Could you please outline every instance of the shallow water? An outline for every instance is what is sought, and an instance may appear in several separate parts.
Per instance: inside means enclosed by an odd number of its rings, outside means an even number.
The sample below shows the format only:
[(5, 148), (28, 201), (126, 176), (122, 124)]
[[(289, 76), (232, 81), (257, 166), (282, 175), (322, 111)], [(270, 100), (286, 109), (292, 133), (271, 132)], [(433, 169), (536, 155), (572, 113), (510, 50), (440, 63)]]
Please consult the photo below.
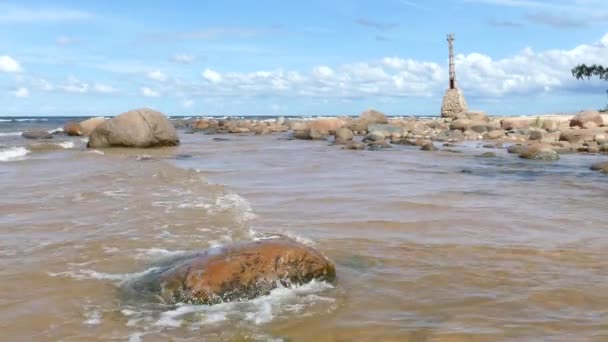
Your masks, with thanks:
[[(556, 163), (526, 162), (497, 149), (498, 158), (476, 158), (487, 150), (471, 144), (456, 147), (464, 153), (424, 152), (408, 146), (385, 151), (345, 151), (322, 142), (280, 140), (283, 136), (223, 136), (229, 141), (213, 141), (214, 136), (181, 134), (181, 147), (157, 150), (106, 150), (104, 154), (83, 150), (83, 142), (76, 139), (74, 148), (30, 153), (23, 159), (0, 162), (0, 328), (5, 340), (125, 340), (136, 341), (193, 340), (435, 341), (608, 340), (608, 218), (604, 202), (608, 195), (608, 179), (587, 169), (602, 156), (566, 155)], [(314, 283), (298, 288), (274, 290), (271, 295), (247, 302), (211, 306), (165, 306), (126, 300), (119, 295), (119, 285), (167, 258), (228, 243), (278, 234), (285, 234), (317, 248), (337, 264), (338, 279), (334, 284)], [(135, 154), (150, 153), (154, 160), (136, 161)]]

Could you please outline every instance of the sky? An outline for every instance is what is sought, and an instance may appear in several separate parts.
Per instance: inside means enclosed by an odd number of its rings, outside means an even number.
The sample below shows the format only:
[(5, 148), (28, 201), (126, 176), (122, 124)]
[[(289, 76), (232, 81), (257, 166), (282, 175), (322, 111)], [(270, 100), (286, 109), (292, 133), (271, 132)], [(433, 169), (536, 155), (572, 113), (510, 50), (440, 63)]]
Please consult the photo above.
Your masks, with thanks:
[(316, 0), (298, 1), (260, 0), (86, 1), (66, 0), (44, 1), (0, 1), (0, 116), (65, 116), (116, 115), (133, 108), (150, 107), (171, 115), (354, 115), (372, 107), (392, 115), (439, 115), (443, 94), (448, 85), (448, 56), (447, 33), (455, 33), (456, 67), (457, 79), (471, 109), (484, 111), (490, 114), (540, 114), (606, 107), (608, 82), (597, 80), (575, 80), (570, 71), (577, 63), (608, 65), (608, 0)]

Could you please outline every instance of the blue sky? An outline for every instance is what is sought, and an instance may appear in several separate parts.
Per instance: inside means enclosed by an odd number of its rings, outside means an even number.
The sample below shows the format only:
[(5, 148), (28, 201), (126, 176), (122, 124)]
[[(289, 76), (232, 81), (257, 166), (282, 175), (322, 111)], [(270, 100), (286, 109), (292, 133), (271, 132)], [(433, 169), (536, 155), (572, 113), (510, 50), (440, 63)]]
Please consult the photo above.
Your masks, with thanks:
[(273, 0), (175, 1), (0, 1), (0, 116), (31, 115), (115, 115), (132, 108), (145, 106), (155, 108), (171, 115), (307, 115), (356, 114), (371, 107), (393, 114), (438, 114), (447, 82), (447, 53), (446, 32), (456, 33), (457, 71), (459, 83), (471, 108), (494, 114), (530, 114), (573, 111), (605, 106), (608, 82), (573, 80), (569, 70), (578, 63), (608, 63), (608, 1), (602, 0), (391, 0), (277, 1)]

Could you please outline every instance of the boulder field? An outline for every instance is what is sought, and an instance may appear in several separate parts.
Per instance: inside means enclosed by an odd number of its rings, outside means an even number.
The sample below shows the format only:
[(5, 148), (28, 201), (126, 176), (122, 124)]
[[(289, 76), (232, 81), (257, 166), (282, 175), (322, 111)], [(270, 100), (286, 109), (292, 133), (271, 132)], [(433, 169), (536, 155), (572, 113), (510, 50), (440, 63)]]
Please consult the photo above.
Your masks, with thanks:
[(224, 302), (247, 300), (267, 294), (281, 283), (283, 286), (304, 284), (313, 280), (334, 281), (336, 274), (334, 264), (317, 251), (309, 247), (287, 238), (275, 238), (239, 243), (173, 259), (149, 273), (123, 284), (123, 292), (130, 297), (156, 298), (165, 304), (190, 303), (195, 304), (216, 304)]
[[(349, 149), (371, 149), (376, 150), (380, 147), (386, 147), (386, 143), (422, 146), (417, 141), (434, 141), (450, 143), (469, 141), (490, 140), (498, 144), (517, 144), (543, 146), (545, 151), (533, 154), (540, 157), (534, 157), (529, 153), (521, 157), (539, 160), (555, 160), (555, 156), (545, 150), (551, 149), (559, 154), (574, 152), (596, 153), (608, 152), (608, 125), (605, 125), (601, 113), (591, 110), (581, 112), (570, 118), (562, 116), (528, 117), (491, 117), (482, 112), (474, 111), (460, 113), (451, 118), (417, 118), (413, 117), (391, 118), (381, 112), (371, 109), (364, 112), (358, 117), (340, 117), (309, 120), (279, 118), (273, 121), (204, 119), (192, 121), (187, 125), (191, 133), (202, 131), (208, 134), (219, 133), (246, 133), (267, 134), (289, 131), (292, 139), (329, 141)], [(358, 135), (364, 144), (351, 143)], [(424, 150), (433, 150), (429, 144)]]

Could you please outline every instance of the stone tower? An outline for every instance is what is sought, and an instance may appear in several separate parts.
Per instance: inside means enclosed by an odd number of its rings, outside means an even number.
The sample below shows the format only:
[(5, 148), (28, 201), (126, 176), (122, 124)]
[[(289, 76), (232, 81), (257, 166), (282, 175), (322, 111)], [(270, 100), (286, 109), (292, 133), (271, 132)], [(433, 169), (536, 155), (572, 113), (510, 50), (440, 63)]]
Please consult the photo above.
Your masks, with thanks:
[(463, 95), (457, 85), (454, 58), (454, 45), (453, 45), (455, 38), (454, 34), (449, 34), (447, 37), (449, 48), (449, 85), (444, 96), (441, 111), (441, 116), (450, 118), (461, 112), (467, 111), (467, 105)]

